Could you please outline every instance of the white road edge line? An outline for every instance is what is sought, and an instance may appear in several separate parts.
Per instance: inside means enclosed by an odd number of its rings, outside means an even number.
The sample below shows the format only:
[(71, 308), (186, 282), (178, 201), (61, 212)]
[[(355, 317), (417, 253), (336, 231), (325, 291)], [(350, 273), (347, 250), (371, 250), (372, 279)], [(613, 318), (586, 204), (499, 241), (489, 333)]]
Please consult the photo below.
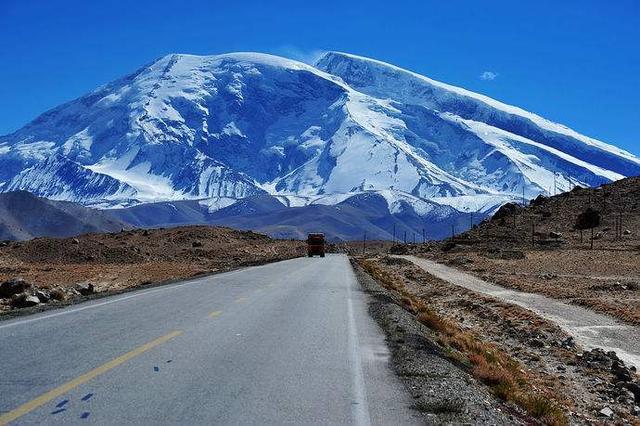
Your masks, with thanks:
[(354, 423), (359, 426), (367, 426), (371, 425), (365, 385), (361, 362), (357, 329), (353, 308), (351, 285), (347, 276), (350, 271), (351, 266), (349, 264), (345, 271), (345, 278), (343, 282), (347, 283), (347, 292), (348, 328), (349, 354), (352, 367), (352, 377), (354, 388), (354, 397), (355, 401), (352, 404), (352, 414), (354, 419)]
[(99, 307), (123, 301), (153, 293), (175, 289), (179, 288), (186, 285), (200, 284), (206, 282), (210, 279), (217, 279), (231, 276), (249, 269), (265, 267), (278, 263), (290, 261), (296, 258), (278, 262), (274, 262), (240, 269), (232, 271), (189, 280), (185, 282), (165, 285), (159, 288), (143, 291), (139, 291), (134, 294), (120, 297), (116, 296), (110, 296), (118, 298), (97, 303), (92, 303), (88, 305), (70, 309), (61, 308), (62, 310), (54, 313), (21, 320), (6, 320), (7, 324), (1, 324), (5, 321), (0, 321), (0, 329), (26, 324), (42, 320), (77, 312)]

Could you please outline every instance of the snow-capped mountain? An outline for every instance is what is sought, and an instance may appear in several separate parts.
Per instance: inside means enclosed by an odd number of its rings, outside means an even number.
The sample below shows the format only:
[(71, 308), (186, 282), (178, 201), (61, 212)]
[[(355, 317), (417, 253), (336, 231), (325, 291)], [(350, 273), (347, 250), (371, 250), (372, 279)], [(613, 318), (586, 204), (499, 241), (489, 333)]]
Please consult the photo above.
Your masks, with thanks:
[(130, 75), (106, 85), (85, 96), (48, 111), (13, 134), (0, 137), (0, 191), (24, 190), (52, 199), (76, 201), (88, 206), (121, 207), (151, 202), (204, 199), (211, 211), (228, 206), (241, 199), (269, 193), (286, 206), (337, 205), (359, 194), (373, 193), (385, 200), (391, 215), (409, 207), (423, 217), (450, 210), (434, 209), (434, 205), (487, 215), (505, 201), (551, 192), (555, 181), (559, 192), (580, 185), (592, 186), (640, 173), (640, 160), (631, 154), (520, 109), (378, 61), (342, 53), (329, 52), (313, 66), (271, 55), (252, 53), (237, 53), (213, 56), (168, 55)]

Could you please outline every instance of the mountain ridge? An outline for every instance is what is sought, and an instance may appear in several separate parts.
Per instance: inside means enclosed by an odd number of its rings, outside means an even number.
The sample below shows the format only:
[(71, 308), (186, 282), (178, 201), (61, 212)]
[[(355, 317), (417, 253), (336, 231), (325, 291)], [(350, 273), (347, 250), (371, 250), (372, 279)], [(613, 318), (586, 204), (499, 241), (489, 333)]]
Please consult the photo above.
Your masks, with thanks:
[(287, 205), (335, 204), (371, 191), (386, 195), (388, 208), (401, 199), (428, 223), (432, 214), (421, 209), (426, 202), (444, 203), (463, 213), (494, 211), (503, 202), (569, 190), (576, 186), (597, 186), (626, 176), (640, 174), (640, 160), (629, 153), (517, 108), (377, 60), (338, 52), (327, 52), (314, 66), (272, 55), (245, 52), (208, 56), (169, 54), (84, 96), (47, 111), (18, 131), (0, 138), (0, 191), (27, 190), (39, 196), (103, 208), (120, 208), (156, 202), (209, 199), (210, 210), (223, 208), (245, 198), (269, 194)]

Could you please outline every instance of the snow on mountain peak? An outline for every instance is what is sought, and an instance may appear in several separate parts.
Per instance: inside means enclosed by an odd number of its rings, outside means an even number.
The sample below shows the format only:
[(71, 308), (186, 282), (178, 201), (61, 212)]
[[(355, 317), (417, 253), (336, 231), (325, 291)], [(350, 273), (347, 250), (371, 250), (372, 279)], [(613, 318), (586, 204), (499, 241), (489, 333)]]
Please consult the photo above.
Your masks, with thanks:
[(422, 216), (455, 209), (487, 212), (505, 200), (551, 192), (554, 181), (560, 191), (579, 185), (595, 185), (640, 173), (640, 160), (633, 155), (517, 108), (376, 60), (338, 52), (325, 53), (314, 66), (268, 54), (243, 52), (209, 56), (169, 54), (133, 73), (45, 113), (15, 133), (0, 138), (0, 183), (2, 190), (26, 189), (41, 196), (79, 201), (89, 205), (112, 206), (185, 199), (208, 199), (208, 206), (228, 205), (231, 200), (268, 193), (289, 204), (338, 204), (357, 194), (375, 193), (387, 200), (390, 211), (409, 205)]

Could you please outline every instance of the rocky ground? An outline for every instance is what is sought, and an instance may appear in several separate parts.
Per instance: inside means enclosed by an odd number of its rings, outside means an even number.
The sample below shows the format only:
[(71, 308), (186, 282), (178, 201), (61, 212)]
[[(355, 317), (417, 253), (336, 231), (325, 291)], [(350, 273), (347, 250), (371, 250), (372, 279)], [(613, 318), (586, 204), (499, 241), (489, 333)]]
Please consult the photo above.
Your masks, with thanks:
[(109, 294), (137, 287), (206, 274), (225, 271), (239, 267), (281, 260), (304, 255), (306, 247), (304, 242), (272, 239), (263, 235), (247, 231), (237, 231), (227, 228), (199, 226), (191, 226), (180, 228), (126, 231), (114, 233), (88, 234), (66, 239), (40, 238), (22, 242), (0, 242), (0, 313), (11, 314), (26, 308), (31, 311), (75, 301), (85, 297), (93, 297), (97, 294)]
[(503, 206), (494, 216), (462, 234), (448, 240), (420, 245), (396, 246), (389, 251), (398, 254), (416, 254), (463, 269), (487, 281), (518, 290), (543, 294), (608, 314), (631, 324), (640, 325), (640, 177), (623, 180), (594, 189), (578, 189), (550, 198), (540, 197), (525, 208), (511, 204)]
[[(450, 284), (436, 278), (405, 260), (383, 256), (358, 258), (358, 264), (380, 284), (390, 303), (410, 314), (413, 322), (423, 326), (420, 336), (428, 342), (417, 345), (431, 355), (436, 354), (456, 364), (457, 368), (484, 384), (495, 399), (503, 401), (506, 415), (525, 423), (564, 424), (582, 424), (605, 423), (640, 424), (640, 378), (633, 367), (627, 368), (614, 353), (606, 353), (600, 350), (584, 351), (558, 327), (527, 310)], [(451, 374), (442, 369), (425, 369), (420, 363), (407, 367), (404, 355), (415, 342), (414, 330), (407, 336), (398, 336), (395, 328), (406, 329), (413, 326), (396, 326), (394, 320), (385, 320), (381, 323), (388, 333), (396, 367), (401, 376), (407, 376), (403, 370), (419, 368), (409, 375), (410, 380), (421, 378), (433, 380), (433, 371), (445, 371), (440, 380), (456, 382), (458, 374)], [(429, 403), (429, 385), (425, 388), (414, 383), (409, 386), (416, 391), (418, 400), (426, 398), (425, 409), (434, 411), (437, 404)], [(472, 412), (477, 409), (477, 401), (471, 398), (469, 408)], [(446, 392), (440, 395), (453, 395), (457, 393)], [(378, 294), (377, 300), (385, 300)]]

